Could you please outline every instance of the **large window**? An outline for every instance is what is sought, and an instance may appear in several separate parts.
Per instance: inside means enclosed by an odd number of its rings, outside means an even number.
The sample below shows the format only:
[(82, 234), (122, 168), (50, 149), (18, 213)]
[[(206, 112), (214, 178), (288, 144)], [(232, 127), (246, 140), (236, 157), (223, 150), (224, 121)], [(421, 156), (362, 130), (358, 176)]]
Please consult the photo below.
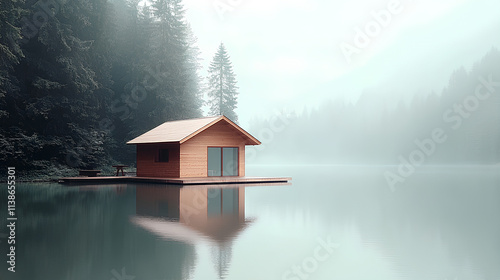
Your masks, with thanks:
[(208, 176), (238, 176), (238, 147), (209, 147), (207, 155), (208, 161), (207, 163), (208, 167)]

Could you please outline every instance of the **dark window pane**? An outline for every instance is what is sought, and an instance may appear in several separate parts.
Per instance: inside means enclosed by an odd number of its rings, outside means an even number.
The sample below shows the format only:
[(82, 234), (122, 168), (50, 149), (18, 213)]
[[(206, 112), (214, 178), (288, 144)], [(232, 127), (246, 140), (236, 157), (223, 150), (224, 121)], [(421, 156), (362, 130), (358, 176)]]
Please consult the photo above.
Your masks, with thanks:
[(168, 162), (169, 160), (169, 150), (167, 149), (161, 149), (159, 150), (158, 161), (161, 162)]
[(208, 148), (208, 155), (207, 153), (208, 160), (208, 164), (207, 162), (208, 168), (208, 176), (221, 176), (221, 148)]
[(227, 147), (223, 148), (223, 176), (238, 176), (238, 148), (231, 148), (233, 147), (225, 148)]

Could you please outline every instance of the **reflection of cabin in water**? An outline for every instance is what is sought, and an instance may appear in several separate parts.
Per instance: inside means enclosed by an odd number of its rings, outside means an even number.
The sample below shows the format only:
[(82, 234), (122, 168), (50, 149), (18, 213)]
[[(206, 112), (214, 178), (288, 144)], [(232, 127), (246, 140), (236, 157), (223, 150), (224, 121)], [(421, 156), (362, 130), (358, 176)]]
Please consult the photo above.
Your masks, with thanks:
[(261, 145), (259, 141), (225, 116), (219, 116), (185, 120), (166, 122), (126, 143), (137, 145), (137, 177), (161, 177), (170, 178), (221, 176), (245, 176), (245, 145)]
[(199, 243), (208, 242), (212, 245), (212, 259), (221, 279), (227, 273), (231, 261), (232, 249), (232, 241), (249, 224), (245, 219), (245, 187), (228, 188), (186, 187), (181, 188), (175, 187), (168, 187), (164, 188), (142, 186), (136, 189), (136, 217), (132, 218), (133, 223), (163, 238), (195, 245)]

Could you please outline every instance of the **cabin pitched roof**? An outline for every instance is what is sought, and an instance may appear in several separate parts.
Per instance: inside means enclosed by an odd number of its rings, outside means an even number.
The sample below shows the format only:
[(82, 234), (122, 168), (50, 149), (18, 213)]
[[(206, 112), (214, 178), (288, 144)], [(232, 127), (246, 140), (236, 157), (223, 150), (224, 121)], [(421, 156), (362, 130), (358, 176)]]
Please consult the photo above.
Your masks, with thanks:
[(181, 144), (192, 138), (203, 131), (215, 124), (222, 121), (227, 123), (237, 130), (245, 140), (245, 145), (258, 145), (262, 143), (225, 116), (216, 116), (214, 117), (209, 117), (193, 119), (173, 121), (166, 122), (139, 136), (127, 142), (127, 144), (165, 143), (172, 142), (177, 142)]

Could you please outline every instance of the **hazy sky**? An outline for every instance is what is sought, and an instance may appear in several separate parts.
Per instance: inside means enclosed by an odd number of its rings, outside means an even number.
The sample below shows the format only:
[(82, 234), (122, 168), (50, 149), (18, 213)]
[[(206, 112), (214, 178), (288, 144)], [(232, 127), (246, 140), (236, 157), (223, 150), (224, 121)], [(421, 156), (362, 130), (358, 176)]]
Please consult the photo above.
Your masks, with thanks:
[(343, 98), (347, 101), (355, 101), (366, 88), (388, 102), (411, 96), (416, 93), (425, 94), (435, 91), (439, 93), (446, 84), (452, 71), (463, 65), (468, 69), (493, 47), (500, 48), (500, 2), (489, 0), (444, 0), (440, 1), (384, 0), (365, 1), (361, 0), (340, 1), (316, 0), (184, 0), (187, 17), (198, 40), (205, 72), (220, 42), (225, 44), (231, 57), (240, 89), (238, 114), (242, 125), (246, 125), (252, 117), (272, 114), (283, 109), (302, 111), (303, 106), (314, 107), (329, 99)]

